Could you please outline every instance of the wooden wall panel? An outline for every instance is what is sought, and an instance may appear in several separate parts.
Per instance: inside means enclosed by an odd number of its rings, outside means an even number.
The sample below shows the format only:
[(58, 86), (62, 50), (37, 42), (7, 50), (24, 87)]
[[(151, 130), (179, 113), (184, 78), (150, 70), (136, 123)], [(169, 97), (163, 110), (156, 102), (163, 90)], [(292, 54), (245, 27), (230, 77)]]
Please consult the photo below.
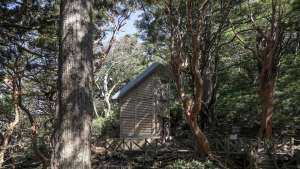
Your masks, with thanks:
[(121, 106), (120, 119), (120, 137), (142, 137), (147, 138), (155, 135), (156, 137), (159, 132), (154, 132), (156, 131), (155, 126), (161, 126), (156, 124), (158, 121), (157, 119), (155, 97), (154, 92), (156, 91), (153, 87), (157, 86), (155, 78), (157, 78), (157, 74), (153, 74), (147, 78), (137, 86), (125, 95), (120, 101)]
[(159, 90), (162, 86), (159, 80), (159, 73), (154, 73), (139, 84), (133, 89), (127, 93), (124, 97), (121, 98), (120, 103), (121, 107), (120, 112), (120, 137), (141, 137), (148, 138), (154, 136), (159, 136), (162, 130), (161, 117), (165, 117), (164, 112), (161, 108), (167, 105), (161, 105), (160, 101), (161, 99), (160, 94), (163, 93)]

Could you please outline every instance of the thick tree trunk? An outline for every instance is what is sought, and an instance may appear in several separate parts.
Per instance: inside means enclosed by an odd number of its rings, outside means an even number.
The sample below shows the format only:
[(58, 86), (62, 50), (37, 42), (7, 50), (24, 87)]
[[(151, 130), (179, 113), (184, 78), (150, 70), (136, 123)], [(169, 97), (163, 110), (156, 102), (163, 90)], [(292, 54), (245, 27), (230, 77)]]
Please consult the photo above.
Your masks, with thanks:
[[(201, 54), (202, 54), (200, 50), (201, 42), (199, 36), (201, 36), (199, 31), (194, 32), (192, 27), (193, 23), (192, 10), (192, 1), (187, 1), (187, 29), (190, 33), (191, 31), (192, 39), (192, 52), (190, 66), (191, 70), (192, 78), (194, 81), (194, 86), (193, 84), (194, 92), (193, 100), (188, 102), (194, 103), (187, 107), (185, 106), (183, 107), (188, 108), (186, 111), (187, 120), (194, 135), (196, 139), (200, 155), (204, 156), (208, 155), (209, 151), (209, 144), (207, 139), (205, 135), (200, 128), (197, 121), (198, 113), (201, 112), (202, 108), (203, 100), (203, 79), (201, 73), (200, 64), (202, 56)], [(201, 5), (200, 11), (206, 11), (202, 9), (204, 9), (208, 1), (203, 1)], [(196, 25), (201, 23), (204, 19), (204, 17), (200, 18), (201, 21), (196, 24)], [(202, 29), (202, 26), (199, 26), (200, 30)]]
[(194, 136), (195, 136), (196, 140), (200, 155), (203, 156), (207, 156), (209, 153), (209, 144), (207, 138), (200, 128), (199, 127), (197, 121), (197, 119), (188, 119), (188, 123), (192, 131)]
[(197, 122), (197, 116), (192, 115), (188, 115), (190, 114), (186, 112), (186, 115), (187, 121), (195, 138), (198, 148), (199, 152), (201, 156), (205, 156), (209, 154), (209, 143), (206, 136), (205, 135), (200, 128)]
[(209, 143), (206, 136), (205, 135), (200, 128), (197, 122), (197, 117), (198, 111), (194, 111), (195, 109), (195, 105), (193, 99), (190, 97), (185, 97), (183, 101), (183, 105), (185, 114), (186, 116), (187, 122), (195, 138), (198, 148), (198, 150), (201, 156), (205, 156), (209, 154)]
[(261, 137), (270, 138), (272, 135), (272, 124), (273, 104), (273, 98), (274, 84), (274, 80), (268, 78), (270, 78), (267, 73), (262, 72), (261, 76), (261, 80), (258, 89), (258, 94), (261, 104), (262, 111), (261, 114), (261, 126), (260, 133)]
[(183, 89), (181, 82), (179, 70), (178, 66), (174, 63), (174, 59), (173, 61), (173, 71), (175, 79), (176, 86), (180, 97), (183, 104), (183, 108), (186, 118), (188, 124), (195, 138), (198, 148), (198, 150), (201, 156), (205, 156), (209, 154), (209, 143), (207, 138), (200, 128), (197, 121), (197, 116), (199, 112), (201, 112), (202, 105), (203, 83), (203, 82), (199, 74), (200, 73), (197, 68), (197, 65), (193, 65), (193, 69), (195, 80), (195, 96), (186, 96)]
[(272, 5), (271, 18), (269, 27), (265, 29), (261, 29), (260, 27), (255, 27), (255, 29), (258, 30), (257, 34), (264, 38), (259, 38), (257, 42), (258, 42), (257, 46), (262, 46), (257, 52), (260, 56), (259, 63), (261, 67), (259, 78), (259, 82), (257, 92), (259, 98), (261, 103), (262, 110), (261, 118), (262, 116), (261, 123), (260, 136), (266, 138), (272, 137), (272, 125), (273, 103), (273, 96), (276, 77), (277, 76), (278, 66), (282, 52), (284, 44), (284, 28), (282, 19), (284, 18), (282, 14), (282, 8), (281, 10), (282, 5), (279, 1), (273, 0), (271, 1)]
[[(266, 138), (270, 138), (272, 135), (272, 123), (273, 103), (273, 96), (274, 86), (276, 74), (276, 66), (274, 63), (274, 47), (270, 48), (265, 48), (266, 54), (263, 58), (262, 65), (262, 66), (259, 78), (259, 83), (257, 91), (257, 93), (261, 103), (262, 112), (261, 113), (261, 123), (260, 136)], [(272, 43), (269, 43), (270, 46), (273, 46)]]
[(92, 56), (92, 41), (93, 37), (92, 10), (93, 4), (92, 0), (61, 0), (60, 37), (60, 48), (58, 78), (58, 117), (53, 140), (55, 144), (51, 162), (51, 169), (91, 169), (91, 164), (90, 135), (91, 119), (93, 111), (92, 92), (93, 71)]
[(261, 113), (261, 123), (260, 136), (264, 138), (271, 138), (272, 136), (272, 126), (273, 104), (273, 97), (274, 87), (277, 71), (277, 66), (276, 55), (276, 42), (279, 42), (277, 41), (272, 39), (272, 36), (269, 36), (267, 42), (268, 42), (266, 47), (263, 51), (260, 74), (259, 77), (259, 82), (257, 90), (257, 93), (261, 103), (262, 112)]

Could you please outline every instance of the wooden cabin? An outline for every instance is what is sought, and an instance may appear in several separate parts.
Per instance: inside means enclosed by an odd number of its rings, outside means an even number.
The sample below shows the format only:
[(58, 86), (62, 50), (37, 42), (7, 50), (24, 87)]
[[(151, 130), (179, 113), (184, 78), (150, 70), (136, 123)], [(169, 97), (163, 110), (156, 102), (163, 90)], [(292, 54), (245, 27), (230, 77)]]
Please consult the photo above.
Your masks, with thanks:
[(162, 65), (158, 63), (154, 63), (147, 68), (134, 79), (130, 81), (115, 94), (112, 98), (114, 100), (118, 100), (120, 108), (120, 138), (144, 138), (163, 137), (167, 137), (169, 132), (169, 120), (168, 97), (169, 89), (168, 85), (167, 80), (163, 80), (162, 74), (166, 74)]

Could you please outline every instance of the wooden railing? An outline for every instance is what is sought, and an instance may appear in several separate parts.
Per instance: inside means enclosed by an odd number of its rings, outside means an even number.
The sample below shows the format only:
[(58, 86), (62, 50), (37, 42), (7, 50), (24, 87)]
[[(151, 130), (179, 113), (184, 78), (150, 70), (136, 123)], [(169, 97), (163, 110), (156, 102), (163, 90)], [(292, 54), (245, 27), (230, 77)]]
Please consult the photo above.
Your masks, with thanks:
[[(105, 139), (100, 141), (97, 145), (104, 147), (108, 151), (147, 151), (149, 150), (154, 151), (172, 151), (181, 150), (192, 151), (196, 149), (196, 146), (192, 139), (175, 139), (163, 140), (159, 138), (113, 138), (109, 139)], [(250, 151), (251, 146), (259, 147), (263, 147), (266, 142), (261, 141), (257, 139), (241, 138), (234, 139), (230, 139), (230, 137), (224, 137), (223, 139), (213, 138), (209, 138), (210, 148), (212, 152), (222, 154), (245, 154)], [(291, 155), (294, 154), (295, 148), (300, 148), (300, 147), (294, 144), (298, 142), (293, 138), (287, 138), (289, 139), (273, 140), (272, 142), (274, 149), (278, 154), (283, 153), (285, 154), (288, 153)]]

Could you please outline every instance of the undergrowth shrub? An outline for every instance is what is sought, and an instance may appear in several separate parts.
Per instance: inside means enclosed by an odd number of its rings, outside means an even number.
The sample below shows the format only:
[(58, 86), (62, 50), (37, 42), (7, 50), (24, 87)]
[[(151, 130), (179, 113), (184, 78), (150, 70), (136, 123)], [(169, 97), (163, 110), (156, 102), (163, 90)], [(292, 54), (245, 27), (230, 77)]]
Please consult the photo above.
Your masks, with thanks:
[(214, 163), (208, 160), (209, 161), (200, 161), (194, 160), (190, 161), (178, 160), (176, 161), (172, 164), (167, 167), (169, 169), (219, 169), (216, 165), (212, 164)]

